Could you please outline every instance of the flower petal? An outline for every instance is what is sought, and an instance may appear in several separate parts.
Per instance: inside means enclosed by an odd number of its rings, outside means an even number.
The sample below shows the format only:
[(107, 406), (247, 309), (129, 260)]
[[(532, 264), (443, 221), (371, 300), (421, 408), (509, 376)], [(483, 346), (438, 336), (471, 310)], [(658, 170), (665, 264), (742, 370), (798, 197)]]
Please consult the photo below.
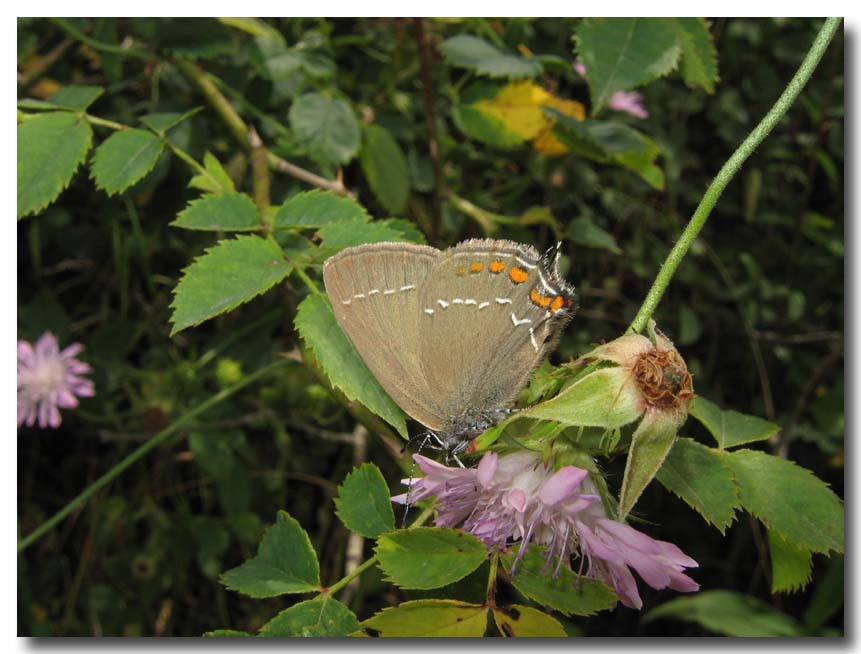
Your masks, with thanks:
[(580, 485), (584, 478), (588, 475), (588, 471), (572, 466), (565, 466), (552, 475), (541, 487), (538, 497), (541, 502), (548, 505), (554, 505), (572, 495)]

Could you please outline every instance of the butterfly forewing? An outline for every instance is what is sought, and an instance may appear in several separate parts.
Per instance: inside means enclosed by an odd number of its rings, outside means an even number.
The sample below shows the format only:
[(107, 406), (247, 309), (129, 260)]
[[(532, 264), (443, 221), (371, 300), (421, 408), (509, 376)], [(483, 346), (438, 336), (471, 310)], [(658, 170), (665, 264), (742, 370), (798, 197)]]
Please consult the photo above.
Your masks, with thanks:
[(339, 324), (371, 371), (392, 399), (408, 414), (431, 429), (438, 430), (445, 426), (440, 408), (433, 400), (436, 395), (430, 391), (421, 366), (418, 348), (421, 313), (419, 305), (419, 291), (429, 272), (440, 255), (440, 251), (430, 247), (403, 243), (379, 243), (372, 246), (360, 246), (346, 249), (325, 262), (323, 270), (324, 283)]

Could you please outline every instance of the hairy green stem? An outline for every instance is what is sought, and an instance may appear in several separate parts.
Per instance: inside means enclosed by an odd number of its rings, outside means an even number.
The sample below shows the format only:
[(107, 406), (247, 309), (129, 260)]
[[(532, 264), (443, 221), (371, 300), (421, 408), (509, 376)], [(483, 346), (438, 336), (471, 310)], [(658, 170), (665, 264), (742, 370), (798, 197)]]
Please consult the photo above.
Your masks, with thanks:
[(668, 255), (642, 305), (627, 331), (641, 332), (647, 325), (680, 263), (705, 223), (723, 190), (743, 164), (786, 113), (810, 78), (841, 22), (841, 18), (827, 18), (800, 67), (772, 108), (742, 143), (720, 170), (708, 188), (690, 221), (677, 242)]
[(91, 497), (97, 491), (112, 481), (151, 450), (168, 440), (179, 428), (248, 385), (287, 364), (286, 360), (278, 360), (250, 374), (240, 381), (216, 394), (181, 416), (175, 421), (139, 447), (115, 465), (59, 511), (18, 542), (18, 552), (22, 551), (46, 534)]

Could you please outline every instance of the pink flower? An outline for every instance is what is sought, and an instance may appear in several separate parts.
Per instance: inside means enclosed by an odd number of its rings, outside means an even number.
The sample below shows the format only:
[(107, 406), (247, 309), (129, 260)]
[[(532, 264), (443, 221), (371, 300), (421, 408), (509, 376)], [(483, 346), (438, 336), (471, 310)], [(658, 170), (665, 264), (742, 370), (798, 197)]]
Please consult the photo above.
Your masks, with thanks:
[(489, 547), (504, 549), (510, 544), (520, 541), (518, 561), (532, 542), (545, 547), (548, 567), (556, 557), (555, 575), (563, 562), (570, 565), (570, 555), (578, 555), (587, 566), (586, 576), (597, 578), (612, 586), (626, 606), (639, 609), (643, 606), (630, 568), (636, 570), (646, 583), (657, 589), (670, 588), (683, 592), (697, 591), (700, 586), (682, 572), (686, 568), (699, 565), (671, 543), (654, 539), (625, 524), (608, 518), (596, 489), (585, 470), (567, 465), (555, 472), (533, 452), (525, 451), (502, 456), (492, 453), (486, 454), (475, 469), (450, 468), (417, 454), (413, 457), (426, 476), (420, 479), (404, 481), (411, 487), (409, 492), (393, 497), (392, 501), (400, 503), (414, 502), (430, 497), (437, 497), (437, 525), (451, 527), (462, 523), (462, 529), (473, 534)]
[[(642, 119), (648, 118), (649, 114), (643, 105), (643, 95), (636, 91), (616, 91), (610, 98), (607, 104), (611, 109), (627, 113), (635, 117)], [(573, 66), (574, 70), (581, 76), (586, 78), (586, 67), (581, 61), (574, 61)]]
[(37, 419), (41, 428), (56, 428), (62, 423), (58, 408), (72, 408), (78, 405), (77, 397), (89, 397), (95, 394), (93, 382), (81, 376), (92, 371), (90, 366), (74, 357), (84, 348), (80, 343), (74, 343), (60, 352), (57, 339), (50, 331), (45, 331), (33, 346), (29, 342), (18, 340), (17, 345), (17, 425), (33, 426)]

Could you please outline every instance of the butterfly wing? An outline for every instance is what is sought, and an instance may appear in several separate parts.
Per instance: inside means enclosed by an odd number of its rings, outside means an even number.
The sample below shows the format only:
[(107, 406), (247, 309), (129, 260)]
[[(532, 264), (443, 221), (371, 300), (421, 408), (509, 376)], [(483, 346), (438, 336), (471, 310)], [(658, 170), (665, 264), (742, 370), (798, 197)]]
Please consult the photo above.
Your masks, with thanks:
[(570, 318), (574, 308), (574, 291), (550, 269), (533, 248), (505, 240), (475, 239), (461, 243), (442, 253), (429, 273), (419, 296), (419, 340), (423, 372), (434, 401), (454, 422), (466, 412), (492, 411), (509, 405), (525, 385), (534, 369), (555, 346), (558, 334)]
[(432, 247), (403, 243), (375, 243), (346, 249), (325, 261), (323, 269), (324, 284), (331, 300), (336, 319), (368, 367), (392, 399), (408, 414), (432, 430), (442, 429), (443, 423), (439, 408), (433, 401), (419, 360), (418, 333), (420, 326), (419, 289), (441, 253)]

